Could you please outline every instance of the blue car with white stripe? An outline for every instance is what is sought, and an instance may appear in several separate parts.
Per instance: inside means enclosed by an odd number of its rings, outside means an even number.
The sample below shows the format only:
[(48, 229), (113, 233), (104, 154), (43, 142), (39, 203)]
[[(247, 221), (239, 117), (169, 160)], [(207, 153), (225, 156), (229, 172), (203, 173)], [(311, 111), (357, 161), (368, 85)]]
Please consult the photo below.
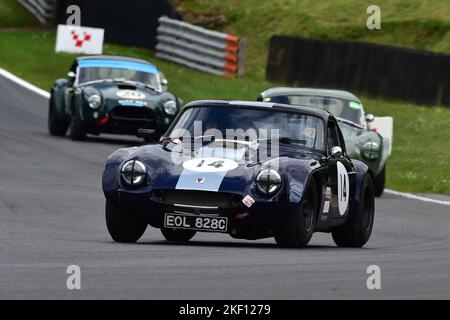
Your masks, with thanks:
[[(168, 241), (187, 242), (198, 232), (226, 233), (238, 239), (258, 239), (272, 236), (281, 247), (305, 247), (315, 232), (331, 232), (337, 246), (362, 247), (371, 235), (374, 218), (374, 185), (367, 166), (362, 162), (348, 158), (344, 140), (336, 119), (332, 114), (317, 108), (262, 102), (208, 100), (191, 102), (183, 108), (158, 144), (118, 149), (108, 157), (103, 174), (103, 189), (106, 200), (106, 224), (112, 239), (119, 242), (137, 242), (149, 225), (159, 229)], [(142, 129), (140, 135), (152, 135), (152, 130)]]
[(87, 134), (99, 135), (101, 133), (125, 134), (138, 135), (138, 129), (144, 128), (154, 130), (153, 136), (145, 138), (149, 140), (157, 140), (167, 129), (181, 107), (182, 101), (171, 93), (167, 92), (167, 81), (161, 71), (154, 65), (144, 60), (126, 57), (100, 55), (79, 57), (74, 61), (65, 79), (60, 79), (55, 82), (51, 90), (51, 97), (49, 103), (48, 125), (49, 131), (52, 135), (63, 136), (68, 132), (70, 137), (74, 140), (83, 140)]

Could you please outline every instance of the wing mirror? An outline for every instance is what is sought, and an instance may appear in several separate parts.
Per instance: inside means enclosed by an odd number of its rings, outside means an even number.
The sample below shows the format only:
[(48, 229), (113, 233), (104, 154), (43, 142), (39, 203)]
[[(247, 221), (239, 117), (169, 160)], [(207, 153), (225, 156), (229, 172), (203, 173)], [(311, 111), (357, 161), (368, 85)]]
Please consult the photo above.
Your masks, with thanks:
[(342, 155), (342, 148), (338, 146), (334, 146), (333, 148), (332, 146), (331, 152), (331, 156), (335, 158), (340, 158)]
[(165, 76), (162, 72), (159, 72), (160, 83), (162, 91), (162, 92), (166, 92), (168, 89), (168, 85), (169, 83)]
[(75, 72), (71, 71), (70, 70), (67, 74), (67, 77), (72, 80), (76, 78), (76, 76)]
[(367, 123), (370, 123), (374, 121), (375, 120), (375, 116), (372, 114), (369, 113), (365, 115), (365, 119)]
[(331, 153), (330, 155), (326, 157), (322, 157), (321, 162), (321, 163), (325, 164), (326, 163), (330, 160), (337, 159), (341, 158), (343, 153), (342, 150), (343, 149), (339, 146), (335, 146), (331, 148)]

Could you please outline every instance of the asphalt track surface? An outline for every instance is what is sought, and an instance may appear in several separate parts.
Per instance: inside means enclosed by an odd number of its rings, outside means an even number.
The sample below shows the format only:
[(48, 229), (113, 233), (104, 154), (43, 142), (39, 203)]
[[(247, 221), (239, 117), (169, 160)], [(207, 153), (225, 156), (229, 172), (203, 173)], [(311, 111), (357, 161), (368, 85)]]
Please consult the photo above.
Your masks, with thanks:
[[(435, 299), (450, 298), (450, 207), (387, 194), (376, 201), (376, 215), (373, 236), (363, 249), (343, 249), (335, 247), (330, 234), (315, 234), (307, 249), (281, 249), (276, 247), (273, 239), (254, 241), (235, 240), (227, 235), (199, 234), (187, 245), (170, 244), (164, 241), (160, 231), (149, 227), (141, 240), (136, 244), (113, 243), (107, 232), (104, 220), (104, 199), (101, 188), (101, 174), (107, 156), (119, 147), (136, 144), (140, 141), (132, 137), (109, 136), (92, 137), (84, 142), (74, 142), (67, 138), (51, 137), (47, 131), (47, 99), (0, 77), (0, 299), (277, 299), (345, 299), (416, 298)], [(381, 290), (368, 290), (366, 286), (366, 268), (373, 263), (381, 268)], [(81, 290), (67, 290), (66, 285), (66, 268), (73, 264), (81, 267)]]

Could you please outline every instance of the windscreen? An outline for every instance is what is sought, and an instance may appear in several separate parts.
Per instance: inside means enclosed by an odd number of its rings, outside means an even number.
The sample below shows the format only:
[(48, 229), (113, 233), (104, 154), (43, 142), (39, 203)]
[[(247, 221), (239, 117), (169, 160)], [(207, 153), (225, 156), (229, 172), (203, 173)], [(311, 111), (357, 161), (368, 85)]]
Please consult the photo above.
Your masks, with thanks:
[(344, 119), (355, 123), (364, 127), (363, 109), (361, 103), (354, 101), (332, 97), (308, 95), (285, 95), (283, 96), (276, 96), (264, 99), (266, 101), (305, 106), (320, 108), (333, 114), (335, 117)]
[(119, 80), (128, 80), (142, 83), (147, 84), (151, 86), (156, 89), (159, 87), (159, 83), (157, 74), (150, 73), (146, 72), (127, 69), (114, 68), (100, 67), (91, 67), (87, 68), (80, 68), (78, 76), (78, 83), (81, 84), (93, 81), (100, 80), (108, 79)]
[(323, 120), (318, 117), (306, 114), (290, 112), (283, 112), (278, 110), (235, 107), (212, 107), (207, 106), (201, 107), (189, 108), (183, 113), (169, 134), (170, 138), (174, 139), (179, 137), (182, 132), (192, 137), (197, 137), (221, 134), (224, 139), (250, 141), (279, 138), (281, 143), (285, 143), (322, 151), (324, 150), (324, 127)]
[(77, 78), (78, 84), (81, 84), (93, 81), (104, 80), (118, 80), (138, 82), (148, 85), (159, 91), (160, 91), (160, 83), (157, 69), (154, 65), (145, 63), (118, 59), (114, 60), (104, 59), (88, 59), (79, 61), (77, 72)]

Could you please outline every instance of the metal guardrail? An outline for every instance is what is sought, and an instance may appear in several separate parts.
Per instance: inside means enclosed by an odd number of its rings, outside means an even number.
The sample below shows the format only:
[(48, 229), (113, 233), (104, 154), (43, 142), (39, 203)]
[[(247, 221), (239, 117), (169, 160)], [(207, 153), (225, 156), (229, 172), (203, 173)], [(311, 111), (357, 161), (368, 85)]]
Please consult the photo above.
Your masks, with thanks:
[(198, 70), (221, 76), (234, 78), (244, 73), (243, 48), (243, 41), (238, 37), (231, 35), (210, 30), (184, 22), (164, 17), (160, 17), (157, 33), (156, 57), (183, 65)]
[(43, 24), (47, 24), (52, 23), (55, 17), (56, 5), (57, 0), (18, 0), (18, 2), (28, 10), (32, 14)]

